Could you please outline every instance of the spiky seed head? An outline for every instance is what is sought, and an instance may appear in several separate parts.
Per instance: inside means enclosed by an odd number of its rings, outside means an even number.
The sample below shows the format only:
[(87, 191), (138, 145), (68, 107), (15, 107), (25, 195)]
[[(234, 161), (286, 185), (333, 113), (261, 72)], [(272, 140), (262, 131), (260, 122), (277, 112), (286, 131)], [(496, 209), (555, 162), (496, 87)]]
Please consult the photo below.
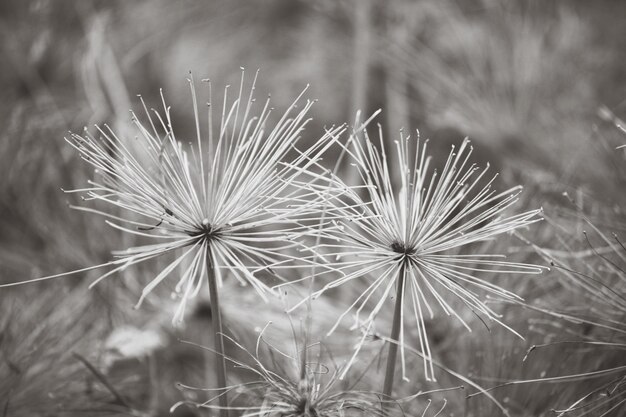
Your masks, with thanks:
[[(357, 188), (348, 186), (336, 177), (334, 187), (338, 190), (327, 213), (335, 226), (319, 232), (318, 236), (327, 240), (318, 248), (325, 251), (326, 267), (334, 279), (312, 294), (314, 298), (329, 290), (349, 283), (361, 285), (362, 291), (331, 329), (329, 335), (350, 311), (354, 311), (355, 328), (366, 328), (348, 364), (353, 362), (369, 333), (375, 318), (391, 296), (402, 269), (407, 274), (401, 290), (403, 304), (399, 340), (403, 373), (406, 380), (404, 350), (406, 321), (413, 320), (423, 358), (426, 378), (435, 379), (425, 317), (434, 317), (433, 305), (438, 305), (445, 314), (454, 316), (470, 331), (469, 325), (445, 297), (446, 292), (462, 301), (473, 313), (506, 326), (499, 319), (498, 314), (479, 297), (478, 290), (499, 298), (510, 299), (519, 298), (514, 294), (480, 276), (492, 271), (500, 274), (541, 273), (542, 267), (504, 260), (502, 254), (465, 253), (470, 244), (487, 240), (499, 235), (525, 227), (539, 220), (541, 209), (508, 215), (508, 211), (518, 199), (521, 186), (498, 193), (491, 188), (495, 178), (485, 179), (488, 168), (481, 170), (469, 162), (472, 147), (466, 139), (458, 149), (452, 149), (443, 167), (432, 171), (425, 143), (421, 144), (418, 135), (414, 154), (410, 156), (411, 138), (403, 136), (395, 143), (397, 158), (393, 159), (386, 154), (381, 132), (378, 150), (365, 131), (362, 141), (353, 136), (345, 149), (352, 157), (363, 186)], [(392, 183), (395, 174), (400, 178), (399, 186)], [(366, 318), (360, 318), (367, 309)]]
[[(258, 71), (247, 94), (243, 71), (237, 94), (232, 103), (226, 86), (222, 111), (214, 127), (213, 105), (208, 106), (208, 127), (202, 128), (194, 81), (189, 78), (195, 123), (195, 142), (180, 141), (175, 134), (169, 109), (161, 91), (162, 112), (149, 111), (141, 99), (146, 116), (143, 122), (133, 113), (133, 121), (138, 134), (135, 138), (119, 137), (107, 126), (97, 128), (97, 134), (72, 134), (67, 140), (99, 174), (85, 188), (69, 191), (83, 194), (86, 202), (96, 200), (114, 211), (81, 206), (77, 209), (103, 215), (110, 226), (143, 239), (145, 243), (115, 253), (116, 260), (69, 273), (75, 273), (108, 266), (113, 268), (92, 284), (128, 267), (170, 254), (174, 257), (144, 288), (138, 304), (177, 268), (182, 269), (175, 289), (181, 300), (173, 321), (182, 321), (187, 301), (198, 294), (207, 271), (207, 258), (220, 286), (226, 270), (243, 285), (251, 285), (264, 299), (271, 290), (257, 274), (264, 272), (282, 280), (277, 270), (298, 265), (298, 256), (289, 251), (302, 246), (299, 238), (309, 230), (304, 223), (319, 216), (319, 198), (314, 191), (324, 177), (315, 171), (320, 157), (344, 128), (340, 126), (329, 129), (312, 145), (302, 150), (297, 148), (313, 101), (303, 99), (306, 88), (284, 113), (272, 121), (269, 98), (259, 105), (253, 98)], [(59, 277), (68, 273), (30, 280), (37, 281)], [(211, 85), (208, 81), (209, 105), (211, 101)]]

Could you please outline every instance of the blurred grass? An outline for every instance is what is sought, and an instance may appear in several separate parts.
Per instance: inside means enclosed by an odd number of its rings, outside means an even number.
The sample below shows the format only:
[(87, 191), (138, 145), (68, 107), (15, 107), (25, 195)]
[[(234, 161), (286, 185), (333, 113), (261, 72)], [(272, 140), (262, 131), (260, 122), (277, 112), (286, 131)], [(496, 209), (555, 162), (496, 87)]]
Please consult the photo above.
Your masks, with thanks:
[[(623, 232), (626, 225), (623, 212), (624, 158), (615, 148), (626, 140), (596, 113), (602, 104), (624, 119), (626, 93), (624, 4), (608, 1), (477, 1), (463, 2), (324, 0), (313, 2), (284, 0), (134, 1), (6, 0), (0, 3), (0, 174), (0, 282), (10, 282), (106, 262), (111, 250), (129, 245), (100, 219), (67, 208), (79, 200), (59, 190), (80, 187), (90, 174), (62, 139), (67, 131), (106, 122), (119, 132), (128, 132), (130, 107), (138, 108), (137, 93), (154, 106), (163, 87), (182, 138), (193, 128), (186, 78), (189, 70), (222, 86), (239, 78), (239, 67), (260, 68), (259, 97), (269, 92), (276, 107), (283, 107), (309, 83), (311, 95), (321, 101), (313, 108), (314, 120), (305, 133), (316, 137), (325, 125), (352, 120), (358, 107), (368, 113), (380, 107), (389, 140), (396, 139), (398, 129), (421, 128), (422, 137), (431, 137), (434, 156), (447, 153), (450, 145), (469, 135), (477, 146), (478, 163), (492, 162), (503, 174), (504, 182), (524, 182), (528, 206), (544, 205), (550, 218), (583, 213), (606, 232)], [(1, 330), (0, 345), (0, 408), (6, 416), (55, 415), (86, 404), (102, 406), (114, 416), (129, 412), (115, 406), (113, 397), (80, 362), (67, 353), (75, 350), (98, 366), (108, 334), (125, 324), (164, 331), (167, 346), (154, 353), (159, 376), (151, 375), (147, 361), (126, 362), (107, 378), (130, 398), (134, 412), (166, 416), (170, 405), (183, 397), (173, 382), (202, 385), (207, 382), (202, 366), (206, 357), (179, 344), (178, 337), (209, 346), (205, 331), (208, 321), (200, 299), (184, 330), (169, 329), (168, 287), (138, 312), (130, 309), (149, 270), (130, 270), (91, 291), (84, 291), (85, 276), (0, 291)], [(477, 321), (475, 334), (459, 336), (458, 329), (444, 317), (431, 322), (437, 359), (486, 387), (506, 381), (577, 372), (597, 365), (573, 354), (564, 362), (558, 349), (545, 350), (522, 362), (527, 346), (580, 334), (580, 325), (549, 318), (536, 310), (503, 304), (500, 311), (528, 340), (520, 341), (499, 329), (485, 330)], [(540, 278), (511, 280), (505, 284), (537, 307), (559, 310), (601, 304), (554, 271)], [(493, 395), (519, 416), (551, 415), (549, 409), (573, 401), (585, 393), (584, 383), (563, 386), (516, 385), (495, 390)], [(275, 335), (289, 331), (278, 305), (259, 313), (235, 287), (225, 298), (238, 301), (225, 308), (233, 336), (253, 345), (257, 329), (276, 318)], [(581, 242), (581, 222), (554, 220), (534, 229), (525, 238), (541, 247), (556, 248), (564, 241), (563, 230)], [(486, 398), (450, 392), (446, 411), (467, 415), (495, 415), (498, 411)], [(342, 304), (331, 297), (316, 316), (313, 337), (322, 338)], [(326, 341), (339, 360), (350, 354), (350, 332), (345, 328), (339, 337)], [(375, 390), (381, 373), (364, 358), (359, 366), (370, 371), (360, 384)], [(438, 382), (424, 387), (452, 387), (460, 382), (443, 372)], [(373, 336), (369, 352), (375, 355), (382, 343)], [(144, 390), (124, 390), (141, 378)], [(561, 194), (565, 191), (578, 202), (577, 210)], [(180, 408), (177, 415), (196, 415), (200, 411)], [(412, 395), (417, 377), (402, 388)], [(513, 239), (511, 243), (527, 251), (523, 243)], [(385, 329), (385, 312), (378, 327)]]

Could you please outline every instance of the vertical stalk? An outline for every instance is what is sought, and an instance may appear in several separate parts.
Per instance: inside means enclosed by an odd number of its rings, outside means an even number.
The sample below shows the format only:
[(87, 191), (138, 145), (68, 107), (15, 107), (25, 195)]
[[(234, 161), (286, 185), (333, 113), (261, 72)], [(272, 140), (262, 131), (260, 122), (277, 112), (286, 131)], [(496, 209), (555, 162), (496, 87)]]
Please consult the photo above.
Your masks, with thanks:
[(359, 110), (367, 113), (367, 96), (373, 38), (372, 33), (372, 18), (373, 4), (372, 0), (354, 0), (354, 8), (353, 33), (354, 37), (353, 42), (353, 72), (352, 83), (351, 112), (354, 113)]
[[(307, 315), (306, 319), (304, 332), (303, 337), (303, 346), (301, 355), (300, 372), (300, 380), (303, 384), (306, 380), (307, 353), (308, 342), (309, 343), (308, 339), (311, 328), (312, 315), (311, 298), (307, 302)], [(308, 294), (312, 294), (311, 290)]]
[[(372, 58), (371, 56), (373, 45), (373, 16), (374, 4), (373, 0), (352, 0), (352, 7), (354, 11), (352, 20), (353, 34), (352, 77), (350, 105), (349, 114), (356, 115), (358, 110), (367, 115), (368, 110), (367, 93), (370, 89), (370, 70)], [(349, 170), (347, 173), (347, 183), (352, 185), (360, 182), (360, 178), (356, 170)], [(355, 120), (355, 126), (359, 124), (363, 120)]]
[(163, 392), (160, 386), (160, 380), (158, 372), (158, 363), (154, 353), (152, 352), (147, 356), (148, 365), (148, 369), (150, 381), (151, 389), (151, 393), (149, 401), (149, 415), (158, 415), (158, 413), (160, 402), (160, 398), (159, 393)]
[[(397, 291), (395, 303), (392, 327), (389, 349), (387, 360), (383, 392), (383, 400), (391, 400), (394, 378), (397, 352), (398, 348), (401, 320), (401, 316), (403, 301), (403, 292), (405, 277), (405, 262), (403, 262), (400, 268), (397, 284)], [(386, 408), (384, 405), (383, 410)]]
[(206, 261), (210, 298), (212, 327), (214, 338), (215, 362), (215, 373), (217, 381), (217, 387), (220, 391), (219, 401), (220, 411), (220, 417), (228, 417), (228, 406), (227, 395), (223, 390), (227, 387), (226, 380), (226, 366), (222, 328), (221, 314), (219, 304), (217, 285), (214, 270), (211, 250), (209, 249), (206, 256)]

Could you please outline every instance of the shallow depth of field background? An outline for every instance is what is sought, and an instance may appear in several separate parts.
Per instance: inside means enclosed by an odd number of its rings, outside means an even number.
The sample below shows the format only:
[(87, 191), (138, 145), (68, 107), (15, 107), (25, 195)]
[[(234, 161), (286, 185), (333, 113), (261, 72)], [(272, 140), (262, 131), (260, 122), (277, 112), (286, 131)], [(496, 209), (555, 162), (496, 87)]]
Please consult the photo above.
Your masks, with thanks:
[[(193, 115), (186, 77), (191, 69), (196, 79), (210, 77), (217, 92), (226, 84), (238, 82), (242, 66), (250, 78), (259, 68), (258, 98), (271, 92), (274, 107), (283, 110), (308, 83), (309, 97), (319, 99), (304, 137), (312, 140), (322, 134), (324, 126), (353, 121), (358, 108), (368, 115), (381, 107), (380, 122), (390, 145), (401, 130), (430, 139), (435, 160), (441, 161), (452, 145), (469, 136), (475, 147), (475, 161), (501, 172), (499, 187), (523, 184), (526, 190), (518, 208), (543, 206), (548, 220), (515, 237), (494, 243), (517, 260), (549, 265), (541, 250), (574, 262), (593, 251), (582, 235), (584, 214), (605, 234), (626, 234), (623, 211), (626, 160), (616, 147), (626, 142), (626, 136), (615, 128), (615, 117), (626, 118), (626, 4), (618, 1), (483, 1), (339, 0), (98, 1), (2, 0), (0, 10), (0, 282), (6, 283), (80, 268), (108, 261), (112, 250), (129, 246), (129, 238), (106, 226), (102, 218), (71, 210), (67, 205), (80, 203), (79, 197), (60, 190), (80, 187), (92, 175), (63, 137), (86, 126), (109, 123), (118, 133), (131, 132), (129, 109), (141, 110), (137, 94), (157, 108), (161, 87), (173, 113), (179, 137), (193, 137)], [(157, 264), (123, 272), (88, 291), (85, 286), (99, 274), (95, 271), (40, 284), (0, 290), (0, 416), (124, 415), (129, 408), (153, 416), (167, 416), (171, 405), (184, 398), (202, 402), (207, 393), (180, 390), (176, 382), (202, 387), (211, 383), (211, 374), (203, 368), (208, 356), (202, 350), (180, 343), (179, 339), (210, 346), (208, 292), (191, 306), (184, 329), (171, 328), (173, 306), (166, 283), (139, 311), (132, 308), (147, 278), (160, 268)], [(542, 313), (546, 309), (589, 318), (605, 315), (619, 327), (625, 315), (607, 310), (603, 299), (555, 269), (538, 277), (509, 278), (500, 284), (524, 297), (529, 306), (498, 306), (508, 323), (527, 338), (523, 341), (497, 326), (488, 331), (476, 319), (470, 334), (446, 317), (437, 317), (428, 324), (436, 360), (487, 388), (509, 381), (571, 374), (624, 365), (619, 352), (558, 344), (537, 350), (522, 362), (527, 349), (533, 344), (595, 337), (596, 327)], [(222, 301), (230, 334), (252, 347), (258, 331), (271, 319), (274, 323), (268, 331), (279, 346), (293, 347), (293, 334), (281, 304), (261, 305), (249, 289), (225, 287)], [(538, 382), (498, 388), (491, 393), (516, 416), (553, 415), (551, 409), (568, 406), (600, 383), (587, 380), (555, 384)], [(397, 383), (406, 395), (422, 390), (466, 385), (466, 389), (435, 395), (428, 417), (445, 405), (442, 415), (499, 416), (497, 408), (485, 396), (466, 397), (473, 389), (441, 370), (437, 383), (421, 381), (421, 363), (415, 359), (410, 383)], [(323, 337), (343, 303), (339, 294), (314, 314), (313, 339)], [(325, 341), (342, 359), (359, 335), (346, 329), (339, 339)], [(94, 365), (124, 397), (128, 407), (120, 404), (84, 362)], [(382, 374), (374, 361), (360, 388), (378, 390)], [(375, 337), (361, 361), (363, 369), (382, 345)], [(428, 397), (408, 405), (407, 413), (420, 415), (427, 405)], [(185, 405), (173, 413), (180, 416), (210, 415)], [(603, 273), (594, 256), (577, 266)], [(378, 329), (388, 331), (384, 313)], [(624, 415), (625, 406), (607, 415)], [(590, 236), (601, 247), (601, 238)]]

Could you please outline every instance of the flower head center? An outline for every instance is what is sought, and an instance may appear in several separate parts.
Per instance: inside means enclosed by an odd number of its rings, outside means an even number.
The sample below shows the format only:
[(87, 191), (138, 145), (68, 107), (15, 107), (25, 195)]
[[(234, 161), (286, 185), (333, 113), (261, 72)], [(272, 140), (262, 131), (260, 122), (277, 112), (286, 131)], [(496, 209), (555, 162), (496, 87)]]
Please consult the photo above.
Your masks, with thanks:
[(201, 236), (207, 239), (212, 239), (220, 235), (220, 229), (211, 225), (208, 219), (203, 219), (201, 223), (195, 230), (187, 231), (187, 235), (194, 237)]
[(393, 252), (394, 252), (405, 255), (411, 255), (415, 253), (417, 253), (416, 252), (415, 248), (411, 247), (407, 247), (403, 242), (394, 241), (390, 246)]

